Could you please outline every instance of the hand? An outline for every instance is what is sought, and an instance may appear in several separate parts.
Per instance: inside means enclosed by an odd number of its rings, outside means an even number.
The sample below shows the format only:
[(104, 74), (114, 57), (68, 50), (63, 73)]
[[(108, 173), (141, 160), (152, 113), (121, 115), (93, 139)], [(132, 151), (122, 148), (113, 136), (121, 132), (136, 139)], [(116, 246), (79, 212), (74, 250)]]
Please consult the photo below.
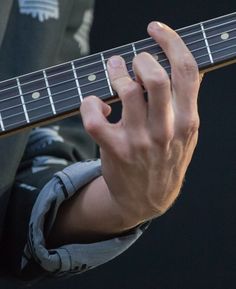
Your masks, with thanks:
[[(191, 54), (181, 39), (175, 32), (165, 25), (152, 22), (148, 27), (149, 34), (157, 41), (164, 51), (170, 62), (172, 71), (170, 80), (166, 72), (158, 62), (149, 53), (142, 53), (136, 56), (133, 61), (133, 68), (137, 80), (133, 81), (128, 74), (124, 60), (118, 56), (112, 57), (108, 62), (108, 72), (113, 89), (117, 92), (122, 102), (122, 116), (120, 121), (115, 124), (109, 123), (106, 118), (111, 110), (109, 106), (94, 96), (86, 98), (82, 104), (81, 111), (85, 128), (88, 132), (100, 146), (103, 176), (110, 192), (111, 199), (115, 206), (126, 219), (129, 225), (133, 226), (145, 220), (153, 218), (162, 214), (171, 206), (178, 195), (181, 188), (185, 173), (192, 157), (193, 152), (197, 142), (198, 135), (199, 119), (197, 107), (197, 98), (200, 81), (197, 65)], [(148, 94), (148, 102), (145, 101), (142, 86), (144, 86)]]

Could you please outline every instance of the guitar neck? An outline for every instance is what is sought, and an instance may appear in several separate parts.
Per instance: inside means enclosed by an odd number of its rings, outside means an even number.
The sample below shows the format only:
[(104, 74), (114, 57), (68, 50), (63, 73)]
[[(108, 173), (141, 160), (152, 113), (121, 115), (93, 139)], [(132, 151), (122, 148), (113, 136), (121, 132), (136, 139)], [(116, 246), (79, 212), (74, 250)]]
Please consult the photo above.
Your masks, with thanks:
[[(155, 43), (153, 39), (149, 38), (142, 40), (69, 62), (0, 82), (0, 136), (8, 134), (25, 128), (34, 126), (78, 113), (81, 103), (85, 97), (93, 94), (105, 101), (110, 101), (118, 98), (111, 86), (106, 66), (107, 59), (113, 55), (121, 55), (125, 60), (131, 77), (134, 78), (134, 74), (132, 70), (132, 60), (135, 55), (141, 52), (147, 52), (153, 55), (157, 60), (166, 70), (170, 75), (170, 65), (168, 60), (159, 45)], [(234, 13), (189, 26), (178, 30), (177, 31), (195, 58), (200, 71), (208, 71), (236, 62), (236, 11)]]

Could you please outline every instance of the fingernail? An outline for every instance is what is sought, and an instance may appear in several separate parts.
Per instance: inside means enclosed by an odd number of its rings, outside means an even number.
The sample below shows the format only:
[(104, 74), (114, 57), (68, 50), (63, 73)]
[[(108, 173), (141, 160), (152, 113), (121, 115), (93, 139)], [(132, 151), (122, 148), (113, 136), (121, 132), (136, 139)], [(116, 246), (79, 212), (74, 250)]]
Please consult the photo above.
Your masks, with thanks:
[(121, 67), (123, 66), (123, 59), (119, 56), (112, 56), (108, 61), (108, 65), (114, 68)]
[(164, 28), (164, 25), (160, 22), (155, 21), (151, 22), (148, 26), (148, 29), (151, 30), (156, 30), (162, 28), (160, 29)]

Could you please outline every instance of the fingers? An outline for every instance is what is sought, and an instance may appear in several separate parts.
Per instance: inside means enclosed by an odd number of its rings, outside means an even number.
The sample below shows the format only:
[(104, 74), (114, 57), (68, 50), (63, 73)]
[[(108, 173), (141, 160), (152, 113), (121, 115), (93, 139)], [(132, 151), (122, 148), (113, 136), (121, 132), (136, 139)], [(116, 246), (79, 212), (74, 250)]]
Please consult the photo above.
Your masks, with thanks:
[(164, 51), (170, 63), (171, 67), (171, 76), (173, 93), (174, 93), (176, 104), (183, 111), (191, 111), (192, 112), (196, 110), (197, 96), (199, 85), (199, 75), (197, 65), (192, 55), (180, 37), (175, 32), (165, 25), (157, 22), (153, 22), (149, 24), (148, 29), (149, 34), (157, 41)]
[(122, 122), (127, 128), (136, 129), (140, 128), (144, 126), (146, 121), (146, 103), (143, 94), (143, 90), (140, 84), (132, 80), (128, 73), (124, 60), (118, 56), (114, 56), (109, 59), (108, 64), (108, 70), (109, 76), (113, 89), (116, 91), (122, 102)]
[[(107, 121), (106, 117), (110, 114), (111, 110), (110, 106), (101, 101), (100, 99), (94, 96), (90, 96), (85, 98), (82, 103), (81, 106), (80, 110), (84, 126), (86, 130), (94, 139), (100, 146), (108, 146), (110, 141), (111, 143), (113, 138), (112, 135), (112, 125)], [(112, 142), (110, 145), (113, 146)]]
[(142, 80), (142, 82), (148, 94), (148, 125), (153, 138), (157, 138), (157, 140), (165, 141), (170, 138), (173, 133), (173, 118), (172, 101), (171, 86), (169, 77), (166, 72), (160, 64), (149, 54), (145, 53), (141, 53), (134, 59), (133, 64), (133, 68), (137, 78)]
[[(163, 67), (148, 53), (141, 53), (134, 58), (133, 65), (133, 69), (136, 75), (137, 79), (141, 81), (148, 93), (148, 104), (144, 99), (142, 86), (137, 81), (133, 81), (129, 75), (124, 61), (120, 56), (114, 56), (108, 60), (107, 67), (111, 84), (121, 99), (122, 103), (122, 118), (121, 123), (129, 134), (129, 132), (139, 135), (137, 131), (144, 128), (150, 132), (153, 138), (165, 141), (172, 138), (176, 127), (180, 127), (188, 130), (190, 126), (198, 127), (197, 97), (200, 79), (196, 63), (188, 49), (179, 36), (172, 30), (165, 25), (160, 25), (153, 21), (148, 28), (149, 34), (160, 44), (170, 62), (171, 68), (171, 82)], [(106, 143), (111, 143), (112, 133), (112, 125), (107, 122), (106, 115), (109, 111), (105, 104), (97, 99), (92, 103), (89, 98), (84, 101), (82, 108), (82, 114), (85, 126), (89, 132), (100, 145)], [(85, 111), (91, 112), (86, 115)]]

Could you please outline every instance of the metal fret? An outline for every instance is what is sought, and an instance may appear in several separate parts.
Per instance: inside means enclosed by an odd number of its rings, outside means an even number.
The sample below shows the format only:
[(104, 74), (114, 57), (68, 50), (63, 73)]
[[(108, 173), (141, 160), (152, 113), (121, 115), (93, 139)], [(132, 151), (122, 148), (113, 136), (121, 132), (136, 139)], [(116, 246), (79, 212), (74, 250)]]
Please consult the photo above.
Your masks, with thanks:
[(211, 63), (214, 64), (214, 63), (210, 47), (208, 41), (205, 31), (203, 23), (200, 23), (201, 28), (203, 35), (206, 46), (209, 56)]
[(71, 63), (72, 67), (75, 80), (77, 88), (79, 95), (79, 97), (82, 104), (83, 98), (82, 93), (80, 87), (79, 80), (78, 82), (78, 77), (75, 66), (73, 61), (71, 61)]
[[(106, 51), (103, 52), (103, 55), (105, 59), (108, 59), (114, 55), (120, 55), (124, 60), (126, 64), (127, 70), (128, 70), (131, 77), (132, 78), (134, 79), (135, 77), (132, 67), (132, 64), (134, 56), (132, 44), (128, 44)], [(137, 51), (137, 46), (135, 46), (136, 48)]]
[(19, 78), (16, 78), (18, 88), (22, 104), (25, 116), (27, 123), (31, 123), (30, 122), (28, 114), (26, 107), (24, 98), (23, 93), (21, 87), (20, 81)]
[(222, 63), (234, 61), (236, 60), (236, 48), (235, 50), (236, 44), (236, 13), (219, 18), (214, 19), (209, 22), (204, 22), (204, 26), (206, 35), (208, 40), (209, 47), (211, 48), (211, 52), (214, 58), (214, 63)]
[(133, 52), (135, 56), (137, 55), (136, 48), (135, 49), (135, 45), (136, 44), (132, 43)]
[(52, 97), (52, 95), (49, 85), (47, 77), (46, 72), (47, 71), (43, 70), (43, 74), (46, 85), (47, 90), (48, 94), (48, 95), (52, 109), (54, 116), (56, 113), (56, 111)]
[(1, 113), (0, 114), (0, 124), (2, 131), (5, 131), (5, 129), (2, 118)]
[[(108, 101), (116, 95), (112, 88), (106, 65), (106, 60), (114, 55), (121, 55), (125, 61), (126, 65), (131, 77), (136, 78), (132, 69), (132, 63), (134, 56), (143, 51), (145, 51), (153, 55), (166, 70), (170, 75), (171, 71), (170, 64), (167, 57), (158, 44), (151, 37), (143, 40), (128, 44), (86, 57), (45, 69), (0, 82), (0, 132), (16, 130), (27, 126), (27, 122), (36, 125), (47, 119), (53, 118), (55, 114), (65, 115), (77, 111), (84, 98), (94, 94), (103, 100)], [(207, 71), (214, 68), (230, 63), (236, 62), (236, 13), (232, 13), (224, 16), (176, 30), (194, 56), (197, 62), (200, 71)]]
[(107, 81), (111, 95), (112, 97), (114, 94), (114, 92), (113, 92), (109, 77), (106, 65), (105, 60), (103, 53), (101, 53), (101, 57), (105, 73), (107, 80)]

